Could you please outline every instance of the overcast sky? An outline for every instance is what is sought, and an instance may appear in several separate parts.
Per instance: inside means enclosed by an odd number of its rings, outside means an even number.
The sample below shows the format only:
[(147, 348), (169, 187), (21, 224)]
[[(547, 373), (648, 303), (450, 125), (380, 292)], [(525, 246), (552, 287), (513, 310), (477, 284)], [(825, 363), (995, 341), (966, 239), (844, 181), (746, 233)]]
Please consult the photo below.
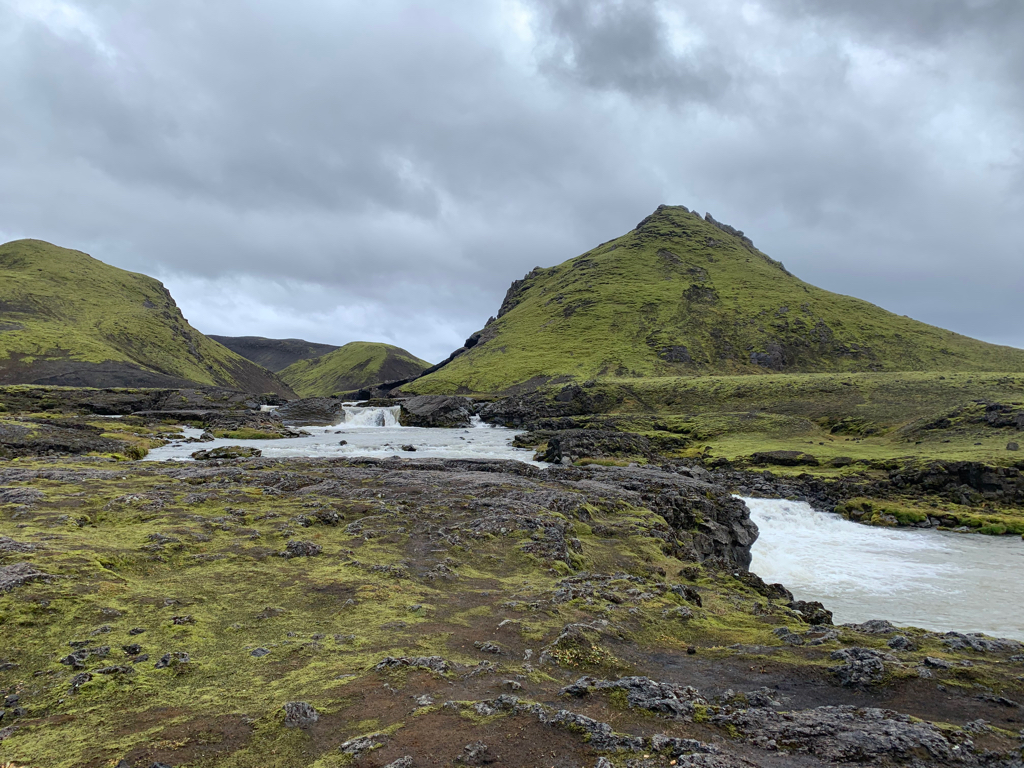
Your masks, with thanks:
[(1019, 0), (422, 0), (289, 0), (135, 0), (0, 0), (0, 240), (39, 237), (164, 281), (193, 325), (206, 333), (294, 337), (339, 344), (355, 339), (389, 341), (436, 362), (496, 312), (508, 284), (536, 265), (553, 265), (631, 229), (660, 203), (688, 205), (744, 230), (758, 246), (807, 281), (985, 340), (1024, 347), (1024, 3)]

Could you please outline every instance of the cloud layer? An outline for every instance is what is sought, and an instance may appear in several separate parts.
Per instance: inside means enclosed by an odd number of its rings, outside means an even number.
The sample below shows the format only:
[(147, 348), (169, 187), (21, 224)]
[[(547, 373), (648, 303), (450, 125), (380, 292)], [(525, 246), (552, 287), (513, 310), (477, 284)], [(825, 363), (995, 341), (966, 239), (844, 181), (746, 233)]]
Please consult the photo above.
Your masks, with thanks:
[(726, 0), (704, 4), (650, 0), (344, 1), (119, 3), (69, 0), (14, 0), (0, 9), (0, 238), (40, 237), (164, 279), (194, 325), (209, 333), (303, 337), (318, 341), (385, 340), (439, 360), (494, 313), (509, 282), (535, 266), (555, 264), (627, 230), (661, 202), (687, 204), (741, 228), (803, 279), (986, 340), (1024, 346), (1018, 299), (1024, 286), (1024, 54), (1024, 7), (1017, 0), (825, 3), (802, 0)]

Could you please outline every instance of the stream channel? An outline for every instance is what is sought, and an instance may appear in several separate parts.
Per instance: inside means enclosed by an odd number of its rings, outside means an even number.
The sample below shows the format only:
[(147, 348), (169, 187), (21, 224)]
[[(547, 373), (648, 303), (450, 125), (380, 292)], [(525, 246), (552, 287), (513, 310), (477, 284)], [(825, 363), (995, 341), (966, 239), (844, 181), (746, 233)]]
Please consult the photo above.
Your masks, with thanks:
[[(879, 618), (938, 631), (984, 632), (991, 635), (1024, 640), (1024, 543), (1016, 536), (995, 537), (924, 530), (868, 527), (813, 509), (805, 503), (768, 499), (744, 499), (761, 533), (752, 550), (752, 570), (768, 582), (783, 582), (799, 600), (817, 600), (833, 611), (836, 624)], [(303, 426), (310, 436), (275, 440), (242, 440), (220, 439), (203, 443), (176, 441), (150, 451), (147, 461), (189, 460), (193, 451), (228, 445), (256, 446), (268, 458), (300, 457), (333, 458), (362, 456), (374, 457), (511, 459), (539, 466), (532, 458), (533, 452), (511, 446), (516, 431), (477, 422), (468, 429), (405, 428), (398, 424), (398, 408), (364, 408), (346, 405), (344, 421), (329, 427)], [(198, 437), (202, 430), (186, 428), (184, 437)], [(411, 444), (416, 452), (402, 450)]]

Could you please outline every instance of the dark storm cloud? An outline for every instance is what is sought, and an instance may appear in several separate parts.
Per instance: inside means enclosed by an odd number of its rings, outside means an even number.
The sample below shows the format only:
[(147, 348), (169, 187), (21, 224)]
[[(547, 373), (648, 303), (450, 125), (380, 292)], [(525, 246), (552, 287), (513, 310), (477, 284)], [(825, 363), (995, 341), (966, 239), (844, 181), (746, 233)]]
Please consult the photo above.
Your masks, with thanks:
[(1022, 5), (1012, 2), (814, 3), (802, 0), (685, 2), (548, 0), (456, 2), (197, 2), (123, 4), (66, 0), (17, 0), (0, 11), (0, 237), (38, 236), (165, 279), (192, 321), (205, 332), (304, 336), (328, 342), (377, 337), (438, 359), (493, 314), (508, 283), (536, 265), (554, 264), (627, 230), (662, 201), (697, 206), (748, 231), (758, 245), (812, 282), (990, 340), (1024, 344), (1014, 317), (1024, 274), (1021, 55)]

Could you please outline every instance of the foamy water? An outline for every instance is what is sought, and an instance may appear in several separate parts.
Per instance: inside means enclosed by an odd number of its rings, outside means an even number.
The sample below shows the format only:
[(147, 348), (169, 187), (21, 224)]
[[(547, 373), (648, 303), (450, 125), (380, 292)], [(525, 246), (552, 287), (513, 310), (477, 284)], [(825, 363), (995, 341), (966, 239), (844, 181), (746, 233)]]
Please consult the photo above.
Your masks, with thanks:
[[(533, 451), (512, 447), (511, 442), (518, 432), (510, 429), (488, 426), (476, 416), (471, 427), (462, 429), (446, 429), (403, 427), (398, 423), (399, 407), (374, 408), (345, 405), (341, 421), (336, 425), (325, 427), (308, 426), (300, 428), (311, 434), (307, 437), (266, 440), (244, 440), (220, 438), (211, 442), (191, 443), (176, 441), (151, 451), (145, 459), (150, 461), (189, 460), (194, 451), (230, 445), (250, 446), (260, 449), (263, 456), (272, 458), (301, 457), (329, 458), (363, 456), (371, 457), (511, 459), (539, 466), (544, 465), (533, 461)], [(186, 429), (182, 437), (198, 437), (203, 430)], [(413, 453), (401, 449), (410, 444), (416, 449)]]
[(1017, 536), (993, 537), (922, 530), (869, 527), (815, 510), (803, 502), (744, 498), (761, 533), (752, 550), (752, 570), (768, 582), (781, 582), (799, 599), (818, 600), (835, 613), (835, 623), (859, 622), (874, 618), (941, 631), (984, 632), (991, 635), (1024, 640), (1024, 542)]

